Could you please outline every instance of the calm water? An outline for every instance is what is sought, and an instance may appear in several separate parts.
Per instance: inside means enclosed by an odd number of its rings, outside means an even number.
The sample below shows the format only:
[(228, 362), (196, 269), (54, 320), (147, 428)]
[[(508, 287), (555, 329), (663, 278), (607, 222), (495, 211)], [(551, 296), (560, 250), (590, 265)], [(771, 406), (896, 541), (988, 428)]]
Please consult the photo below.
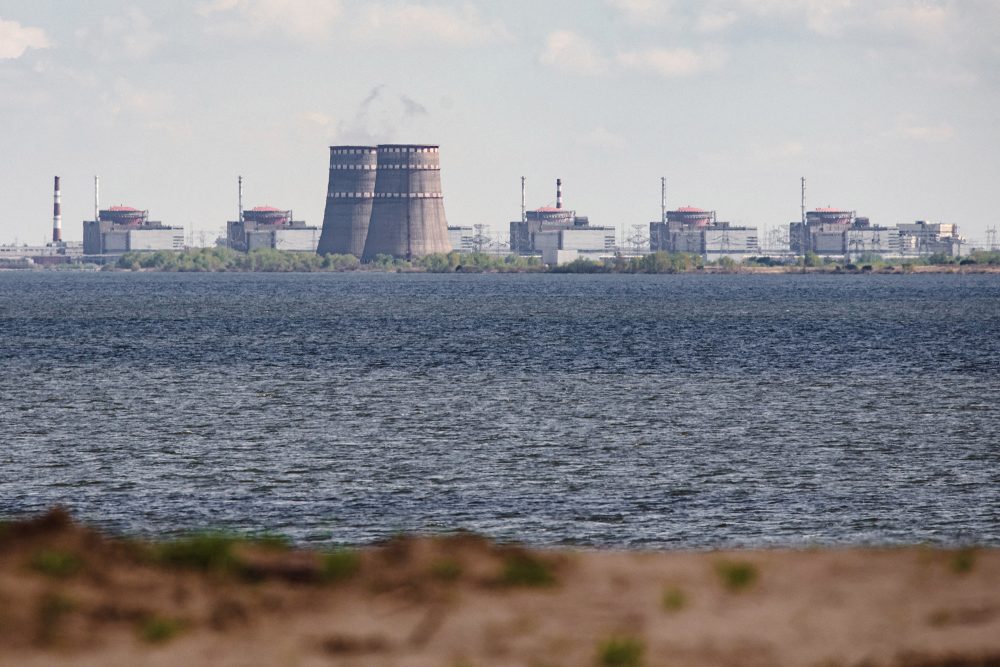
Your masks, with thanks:
[(569, 544), (634, 548), (915, 542), (1000, 544), (1000, 278), (984, 276), (695, 276), (171, 275), (16, 273), (0, 273), (0, 516), (19, 515), (62, 503), (86, 520), (118, 532), (156, 534), (210, 527), (279, 531), (303, 542), (365, 543), (398, 531), (439, 531), (461, 528), (542, 545)]

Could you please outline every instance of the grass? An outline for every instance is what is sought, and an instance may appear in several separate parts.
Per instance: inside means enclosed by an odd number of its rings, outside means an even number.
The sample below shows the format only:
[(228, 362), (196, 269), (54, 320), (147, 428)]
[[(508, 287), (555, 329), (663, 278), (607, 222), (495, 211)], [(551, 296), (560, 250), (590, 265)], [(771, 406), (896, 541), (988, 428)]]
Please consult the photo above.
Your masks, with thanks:
[(716, 571), (726, 589), (732, 592), (740, 592), (750, 587), (757, 581), (759, 574), (757, 567), (754, 564), (742, 561), (723, 560), (716, 563), (715, 566)]
[(430, 571), (431, 575), (436, 579), (447, 582), (451, 582), (455, 581), (461, 577), (463, 570), (462, 565), (454, 559), (447, 558), (439, 560), (432, 564)]
[(549, 565), (543, 561), (527, 553), (517, 553), (506, 558), (500, 578), (500, 584), (507, 586), (540, 587), (552, 585), (557, 581)]
[(953, 572), (957, 574), (967, 574), (974, 568), (976, 556), (973, 548), (963, 548), (953, 554), (950, 562), (950, 566)]
[(639, 639), (624, 637), (615, 637), (602, 642), (598, 648), (598, 664), (604, 667), (639, 667), (642, 663), (642, 659), (645, 649), (644, 645)]
[(321, 571), (321, 578), (327, 582), (340, 582), (351, 578), (360, 570), (361, 562), (359, 554), (355, 551), (346, 549), (341, 549), (327, 553), (323, 557)]
[(173, 638), (184, 629), (184, 622), (178, 619), (156, 616), (152, 616), (143, 620), (140, 624), (138, 629), (140, 638), (149, 643), (164, 643)]
[(669, 588), (663, 592), (661, 602), (663, 609), (669, 612), (677, 612), (684, 608), (687, 602), (685, 594), (680, 590), (676, 588)]
[(61, 622), (65, 615), (76, 609), (76, 603), (70, 598), (57, 593), (46, 593), (40, 600), (37, 612), (38, 624), (37, 640), (39, 644), (46, 645), (53, 643), (57, 636)]
[(72, 552), (46, 549), (35, 554), (31, 561), (31, 567), (36, 571), (53, 578), (66, 578), (78, 573), (84, 564), (78, 555)]
[(217, 533), (201, 533), (159, 544), (157, 556), (160, 562), (169, 566), (198, 570), (230, 573), (240, 570), (240, 563), (231, 550), (238, 540), (233, 536)]

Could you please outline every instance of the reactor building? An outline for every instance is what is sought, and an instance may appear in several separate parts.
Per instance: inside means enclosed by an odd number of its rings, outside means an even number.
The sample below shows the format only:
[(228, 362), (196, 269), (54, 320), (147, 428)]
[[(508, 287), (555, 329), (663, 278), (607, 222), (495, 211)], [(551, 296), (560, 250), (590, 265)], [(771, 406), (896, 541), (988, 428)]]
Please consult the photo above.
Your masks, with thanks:
[(526, 211), (523, 206), (523, 182), (522, 178), (522, 220), (510, 222), (510, 249), (512, 253), (524, 255), (542, 254), (543, 262), (551, 264), (563, 263), (587, 254), (606, 255), (613, 254), (616, 248), (616, 230), (612, 227), (591, 226), (588, 217), (577, 215), (575, 211), (563, 207), (562, 179), (556, 180), (556, 205)]
[(85, 255), (110, 255), (136, 251), (184, 250), (184, 228), (164, 225), (161, 221), (150, 221), (148, 211), (121, 205), (98, 211), (95, 220), (83, 221), (83, 251)]
[(440, 151), (437, 145), (387, 144), (375, 146), (334, 146), (330, 148), (330, 170), (323, 226), (317, 250), (321, 254), (353, 254), (368, 263), (382, 254), (409, 260), (432, 254), (447, 253), (452, 250), (444, 208), (440, 174)]
[(687, 206), (669, 211), (664, 210), (660, 221), (649, 222), (650, 252), (690, 253), (700, 255), (707, 260), (714, 260), (723, 257), (741, 259), (759, 252), (758, 232), (755, 227), (736, 226), (724, 221), (718, 221), (716, 212), (695, 207)]
[(283, 210), (269, 206), (260, 206), (249, 210), (242, 211), (240, 220), (227, 222), (227, 247), (242, 252), (265, 248), (290, 251), (316, 252), (321, 230), (314, 226), (308, 226), (304, 221), (295, 221), (291, 210)]
[(961, 256), (964, 239), (958, 234), (958, 225), (921, 221), (889, 227), (873, 226), (869, 218), (857, 216), (855, 211), (828, 207), (806, 212), (805, 220), (789, 223), (789, 239), (791, 252), (799, 255), (810, 253), (822, 256), (853, 257), (872, 255), (887, 257), (919, 256), (939, 253), (951, 256)]

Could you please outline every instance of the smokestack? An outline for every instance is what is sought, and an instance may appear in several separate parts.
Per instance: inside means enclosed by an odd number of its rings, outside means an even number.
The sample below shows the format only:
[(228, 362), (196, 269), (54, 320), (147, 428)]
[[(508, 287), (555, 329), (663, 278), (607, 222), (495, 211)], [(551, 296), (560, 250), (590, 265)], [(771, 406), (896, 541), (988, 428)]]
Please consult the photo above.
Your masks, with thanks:
[(95, 175), (94, 180), (94, 221), (100, 221), (99, 212), (99, 176)]
[(62, 240), (61, 233), (62, 227), (61, 204), (60, 176), (54, 176), (54, 193), (53, 216), (53, 224), (52, 241), (59, 244)]
[(661, 222), (665, 223), (667, 218), (666, 213), (666, 178), (661, 176)]
[(805, 177), (801, 177), (801, 221), (804, 225), (806, 221), (806, 181)]
[(562, 183), (561, 179), (557, 179), (557, 190), (556, 209), (562, 209), (562, 202), (563, 204), (562, 195)]
[(243, 213), (244, 209), (243, 204), (243, 181), (242, 176), (238, 176), (238, 216), (237, 220), (242, 223), (244, 220)]
[(521, 221), (522, 223), (526, 222), (525, 190), (526, 179), (523, 175), (521, 178)]

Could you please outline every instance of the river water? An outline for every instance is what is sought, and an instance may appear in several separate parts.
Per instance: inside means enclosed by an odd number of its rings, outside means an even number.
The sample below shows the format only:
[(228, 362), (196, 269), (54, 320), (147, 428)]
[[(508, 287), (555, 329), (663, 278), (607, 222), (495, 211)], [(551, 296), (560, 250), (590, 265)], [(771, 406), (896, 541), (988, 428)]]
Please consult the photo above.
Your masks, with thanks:
[(14, 517), (63, 503), (82, 519), (120, 534), (161, 535), (208, 528), (280, 532), (302, 543), (363, 544), (397, 533), (465, 529), (530, 544), (633, 548), (918, 543), (1000, 545), (1000, 279), (994, 276), (619, 275), (163, 274), (0, 273), (0, 517)]

